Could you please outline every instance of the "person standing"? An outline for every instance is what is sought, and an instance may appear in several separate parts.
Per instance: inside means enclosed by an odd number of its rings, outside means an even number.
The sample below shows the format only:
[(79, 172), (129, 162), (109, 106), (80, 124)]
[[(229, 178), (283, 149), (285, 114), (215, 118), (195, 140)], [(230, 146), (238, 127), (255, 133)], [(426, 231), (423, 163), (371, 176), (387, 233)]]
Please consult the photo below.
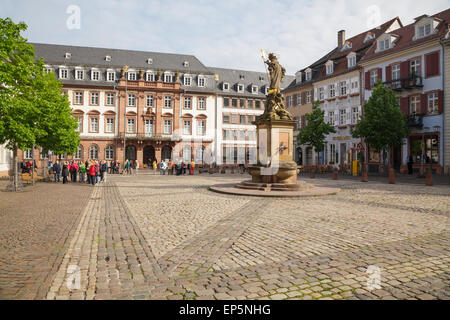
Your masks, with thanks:
[(95, 181), (96, 177), (95, 179), (96, 174), (95, 163), (93, 162), (92, 161), (89, 167), (89, 175), (90, 183), (93, 185), (95, 185)]
[(135, 162), (135, 168), (136, 176), (138, 173), (139, 167), (139, 163), (136, 159)]
[(164, 175), (164, 161), (163, 159), (160, 163), (160, 175)]
[(152, 164), (153, 170), (153, 174), (156, 175), (157, 164), (155, 159)]
[(79, 181), (81, 182), (85, 182), (85, 178), (86, 168), (84, 163), (82, 161), (79, 166)]
[(62, 169), (63, 183), (63, 184), (67, 183), (69, 174), (69, 166), (67, 162), (65, 162)]
[(194, 160), (192, 160), (190, 166), (190, 175), (194, 175), (195, 164)]
[(410, 153), (410, 155), (407, 158), (407, 164), (408, 170), (408, 174), (411, 175), (413, 174), (413, 158)]
[(54, 181), (56, 182), (60, 182), (61, 168), (61, 167), (58, 161), (57, 160), (53, 166), (54, 174)]
[(106, 182), (107, 177), (108, 173), (108, 165), (107, 161), (103, 161), (103, 166), (102, 164), (103, 171), (102, 182)]
[(77, 162), (73, 162), (73, 182), (76, 182), (77, 180), (77, 176), (79, 167)]

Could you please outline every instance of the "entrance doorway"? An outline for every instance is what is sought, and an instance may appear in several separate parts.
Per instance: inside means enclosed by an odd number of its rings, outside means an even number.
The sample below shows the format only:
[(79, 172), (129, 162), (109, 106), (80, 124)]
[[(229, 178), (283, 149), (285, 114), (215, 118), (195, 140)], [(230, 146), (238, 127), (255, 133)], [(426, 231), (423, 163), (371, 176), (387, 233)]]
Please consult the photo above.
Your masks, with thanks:
[(150, 163), (154, 163), (152, 162), (156, 160), (155, 155), (155, 150), (153, 146), (145, 146), (143, 150), (143, 163), (148, 165)]
[(135, 161), (136, 159), (136, 147), (132, 145), (130, 145), (126, 147), (126, 159), (130, 160), (131, 161)]
[(172, 158), (172, 149), (171, 147), (166, 145), (162, 148), (161, 157), (162, 155), (162, 160), (171, 160)]
[(340, 146), (340, 164), (342, 164), (346, 163), (346, 143), (341, 143)]

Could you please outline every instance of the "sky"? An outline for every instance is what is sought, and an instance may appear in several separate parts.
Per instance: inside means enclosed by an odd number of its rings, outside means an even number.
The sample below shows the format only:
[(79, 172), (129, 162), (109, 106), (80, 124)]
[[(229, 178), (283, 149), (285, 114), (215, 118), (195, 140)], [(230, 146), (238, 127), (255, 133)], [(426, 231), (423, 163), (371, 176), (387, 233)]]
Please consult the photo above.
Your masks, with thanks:
[(0, 18), (10, 17), (15, 22), (24, 21), (29, 27), (23, 35), (32, 42), (163, 52), (195, 55), (205, 66), (261, 71), (265, 70), (260, 53), (260, 49), (277, 54), (280, 62), (290, 75), (314, 62), (336, 47), (338, 30), (345, 30), (347, 39), (398, 16), (404, 25), (412, 23), (416, 17), (426, 14), (431, 15), (450, 8), (448, 0), (413, 1), (409, 0), (356, 1), (334, 0), (225, 0), (129, 0), (125, 1), (113, 0), (0, 0)]

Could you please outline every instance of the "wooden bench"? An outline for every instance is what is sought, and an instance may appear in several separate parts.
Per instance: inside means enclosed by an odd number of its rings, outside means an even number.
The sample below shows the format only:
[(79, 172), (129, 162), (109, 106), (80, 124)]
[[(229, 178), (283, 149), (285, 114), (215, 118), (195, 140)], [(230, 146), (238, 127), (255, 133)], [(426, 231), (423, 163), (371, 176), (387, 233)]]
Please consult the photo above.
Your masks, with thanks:
[(21, 176), (22, 181), (24, 181), (28, 183), (34, 181), (42, 180), (45, 178), (43, 177), (38, 175), (36, 170), (35, 170), (34, 179), (30, 173), (22, 173)]

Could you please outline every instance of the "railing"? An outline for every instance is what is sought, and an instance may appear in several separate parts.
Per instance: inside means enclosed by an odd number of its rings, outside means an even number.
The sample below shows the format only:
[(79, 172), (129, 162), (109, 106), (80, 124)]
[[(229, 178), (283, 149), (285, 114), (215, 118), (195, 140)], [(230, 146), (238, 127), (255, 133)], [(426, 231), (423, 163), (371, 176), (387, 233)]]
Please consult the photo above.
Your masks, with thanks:
[(405, 78), (396, 79), (384, 82), (383, 84), (391, 89), (399, 91), (404, 90), (423, 88), (422, 77), (417, 75), (412, 74)]

